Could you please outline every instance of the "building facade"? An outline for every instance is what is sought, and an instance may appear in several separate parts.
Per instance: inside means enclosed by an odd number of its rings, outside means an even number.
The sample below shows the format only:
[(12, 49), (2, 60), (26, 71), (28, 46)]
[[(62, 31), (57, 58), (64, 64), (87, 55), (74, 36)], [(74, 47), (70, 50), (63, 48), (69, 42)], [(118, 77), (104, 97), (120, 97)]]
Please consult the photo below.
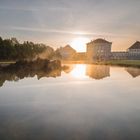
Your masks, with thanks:
[(87, 44), (87, 53), (86, 51), (87, 61), (89, 62), (98, 61), (109, 60), (109, 59), (116, 60), (140, 60), (140, 43), (139, 41), (135, 42), (132, 46), (127, 49), (127, 51), (115, 52), (111, 52), (111, 49), (112, 43), (107, 41), (103, 39), (97, 39), (92, 41)]
[(128, 57), (128, 59), (139, 60), (140, 60), (140, 42), (138, 41), (136, 41), (131, 47), (127, 49)]
[(76, 50), (71, 47), (70, 45), (66, 45), (65, 47), (61, 47), (57, 50), (60, 54), (62, 59), (67, 60), (69, 60), (74, 59), (74, 58), (76, 54)]
[(110, 59), (111, 55), (111, 50), (112, 42), (109, 42), (103, 39), (97, 39), (92, 41), (88, 43), (87, 44), (87, 53), (86, 51), (87, 55), (87, 59), (88, 61), (92, 61), (96, 60), (94, 61), (106, 60)]
[(128, 52), (124, 52), (126, 51), (122, 52), (124, 51), (120, 52), (111, 52), (111, 59), (114, 60), (124, 60), (128, 59)]

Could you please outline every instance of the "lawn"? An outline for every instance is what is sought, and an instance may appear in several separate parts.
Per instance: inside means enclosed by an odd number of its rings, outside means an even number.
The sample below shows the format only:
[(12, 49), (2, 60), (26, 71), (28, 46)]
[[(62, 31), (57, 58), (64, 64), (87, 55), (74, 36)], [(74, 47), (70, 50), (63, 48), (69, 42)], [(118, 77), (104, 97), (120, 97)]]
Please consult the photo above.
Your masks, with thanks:
[(99, 62), (99, 64), (111, 65), (124, 66), (129, 66), (136, 67), (140, 67), (140, 60), (109, 60), (111, 61)]

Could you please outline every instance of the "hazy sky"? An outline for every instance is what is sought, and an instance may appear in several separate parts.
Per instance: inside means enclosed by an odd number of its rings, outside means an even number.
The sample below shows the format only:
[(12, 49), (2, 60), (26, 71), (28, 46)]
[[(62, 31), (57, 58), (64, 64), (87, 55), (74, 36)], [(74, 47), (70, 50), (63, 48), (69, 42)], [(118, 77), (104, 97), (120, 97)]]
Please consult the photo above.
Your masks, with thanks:
[(5, 38), (10, 37), (17, 37), (20, 41), (26, 40), (30, 40), (36, 42), (42, 42), (52, 46), (57, 47), (65, 45), (71, 42), (74, 38), (79, 37), (87, 37), (90, 39), (95, 39), (101, 37), (113, 42), (113, 50), (124, 50), (134, 43), (136, 40), (140, 40), (140, 0), (0, 0), (0, 36)]

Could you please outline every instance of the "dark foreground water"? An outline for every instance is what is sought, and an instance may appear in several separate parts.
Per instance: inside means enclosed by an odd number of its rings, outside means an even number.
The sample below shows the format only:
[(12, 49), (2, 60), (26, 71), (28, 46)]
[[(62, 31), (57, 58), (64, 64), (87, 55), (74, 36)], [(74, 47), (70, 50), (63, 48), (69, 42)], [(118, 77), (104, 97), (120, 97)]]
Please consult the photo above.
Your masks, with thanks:
[(28, 75), (23, 72), (16, 74), (4, 73), (0, 72), (0, 85), (1, 83), (0, 92), (0, 140), (140, 140), (140, 73), (140, 69), (134, 68), (111, 67), (107, 66), (83, 65), (69, 65), (69, 68), (62, 71), (51, 73), (46, 75), (44, 72), (39, 72), (36, 76), (32, 75)]

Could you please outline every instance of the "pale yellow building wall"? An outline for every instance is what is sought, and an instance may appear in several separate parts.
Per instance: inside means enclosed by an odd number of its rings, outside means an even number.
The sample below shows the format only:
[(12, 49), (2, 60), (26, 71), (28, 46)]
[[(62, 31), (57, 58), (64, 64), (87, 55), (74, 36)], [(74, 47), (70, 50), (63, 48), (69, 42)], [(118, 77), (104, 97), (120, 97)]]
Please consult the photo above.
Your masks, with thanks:
[(105, 59), (109, 58), (111, 55), (111, 47), (112, 43), (96, 43), (92, 42), (88, 44), (87, 45), (87, 60), (90, 61), (94, 61), (94, 58)]

